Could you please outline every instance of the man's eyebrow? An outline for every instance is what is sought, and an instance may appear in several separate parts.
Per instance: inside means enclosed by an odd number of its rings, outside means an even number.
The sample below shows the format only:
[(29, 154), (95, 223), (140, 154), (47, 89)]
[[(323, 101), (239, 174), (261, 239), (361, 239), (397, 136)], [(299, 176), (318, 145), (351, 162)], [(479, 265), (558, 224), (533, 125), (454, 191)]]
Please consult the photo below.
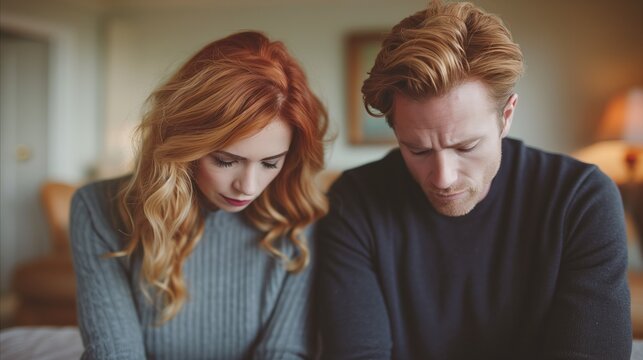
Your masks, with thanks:
[(410, 148), (419, 149), (425, 149), (425, 147), (413, 144), (410, 143), (402, 140), (400, 140), (400, 144), (401, 143), (405, 146)]
[[(219, 150), (220, 151), (216, 151), (216, 153), (219, 153), (224, 155), (234, 160), (242, 161), (247, 159), (244, 157), (230, 153), (225, 151)], [(271, 160), (279, 158), (285, 155), (288, 151), (288, 150), (285, 151), (279, 154), (271, 156), (261, 159), (261, 161)]]
[(449, 146), (450, 147), (460, 147), (466, 145), (468, 145), (476, 141), (480, 140), (481, 137), (479, 136), (475, 136), (468, 139), (463, 140)]

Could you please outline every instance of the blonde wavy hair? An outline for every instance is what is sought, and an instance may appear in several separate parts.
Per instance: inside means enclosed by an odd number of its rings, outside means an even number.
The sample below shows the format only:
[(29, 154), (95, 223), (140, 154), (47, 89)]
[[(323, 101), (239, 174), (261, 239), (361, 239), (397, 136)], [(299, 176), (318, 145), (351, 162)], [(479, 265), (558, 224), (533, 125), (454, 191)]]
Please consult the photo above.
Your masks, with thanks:
[(500, 18), (466, 2), (444, 4), (440, 1), (432, 1), (426, 10), (420, 11), (404, 19), (392, 29), (385, 39), (369, 76), (362, 86), (363, 99), (367, 112), (374, 116), (385, 116), (390, 126), (394, 125), (392, 114), (394, 96), (398, 93), (414, 99), (420, 99), (429, 96), (441, 96), (457, 85), (467, 80), (480, 80), (487, 85), (493, 100), (501, 111), (512, 92), (514, 87), (523, 72), (523, 56), (518, 44), (514, 43), (510, 33)]
[[(111, 256), (130, 256), (136, 252), (142, 252), (142, 278), (148, 284), (142, 288), (149, 297), (148, 287), (161, 299), (160, 323), (166, 322), (177, 314), (187, 299), (187, 290), (181, 267), (197, 244), (204, 231), (204, 211), (194, 179), (197, 159), (255, 133), (277, 118), (286, 121), (293, 130), (292, 142), (280, 173), (258, 198), (244, 210), (243, 215), (264, 234), (259, 243), (267, 252), (285, 261), (287, 271), (298, 272), (308, 265), (310, 254), (302, 229), (326, 213), (328, 205), (324, 195), (314, 183), (313, 178), (324, 167), (324, 140), (328, 122), (326, 110), (309, 88), (303, 71), (281, 42), (272, 42), (259, 32), (241, 32), (208, 44), (191, 58), (148, 98), (146, 112), (138, 129), (139, 145), (133, 174), (120, 190), (119, 214), (129, 241), (123, 250)], [(297, 250), (295, 258), (290, 258), (277, 249), (275, 242), (282, 237), (287, 238)]]

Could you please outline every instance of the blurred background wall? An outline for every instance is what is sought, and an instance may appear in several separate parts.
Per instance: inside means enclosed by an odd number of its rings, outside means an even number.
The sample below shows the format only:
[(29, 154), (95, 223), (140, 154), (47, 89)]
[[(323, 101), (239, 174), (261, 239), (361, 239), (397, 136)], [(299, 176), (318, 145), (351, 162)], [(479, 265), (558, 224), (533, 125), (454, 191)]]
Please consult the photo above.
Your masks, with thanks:
[[(130, 135), (140, 118), (142, 104), (152, 89), (195, 51), (212, 40), (240, 30), (256, 29), (284, 42), (306, 70), (311, 86), (325, 104), (338, 137), (329, 149), (328, 168), (340, 170), (374, 160), (386, 153), (391, 146), (351, 146), (347, 140), (344, 41), (347, 33), (389, 28), (404, 17), (424, 7), (425, 0), (215, 0), (1, 0), (0, 5), (0, 25), (5, 45), (15, 38), (45, 42), (47, 69), (44, 100), (37, 104), (27, 89), (17, 90), (17, 98), (28, 99), (24, 108), (44, 107), (46, 116), (39, 120), (30, 118), (22, 121), (39, 121), (37, 128), (44, 129), (45, 150), (29, 147), (32, 131), (20, 135), (20, 126), (3, 124), (2, 201), (1, 290), (4, 294), (9, 288), (8, 276), (14, 264), (46, 252), (49, 245), (41, 217), (36, 196), (38, 183), (46, 178), (82, 184), (90, 178), (114, 176), (126, 172), (131, 158)], [(519, 103), (511, 134), (533, 145), (552, 151), (568, 153), (593, 142), (597, 124), (610, 97), (635, 85), (643, 85), (643, 0), (540, 0), (478, 0), (477, 4), (502, 17), (523, 49), (527, 66), (526, 74), (518, 85)], [(41, 159), (41, 175), (22, 173), (15, 160), (17, 151), (26, 159)], [(7, 70), (0, 81), (7, 84), (14, 70)], [(12, 105), (2, 105), (4, 115)], [(26, 63), (14, 57), (14, 65)]]

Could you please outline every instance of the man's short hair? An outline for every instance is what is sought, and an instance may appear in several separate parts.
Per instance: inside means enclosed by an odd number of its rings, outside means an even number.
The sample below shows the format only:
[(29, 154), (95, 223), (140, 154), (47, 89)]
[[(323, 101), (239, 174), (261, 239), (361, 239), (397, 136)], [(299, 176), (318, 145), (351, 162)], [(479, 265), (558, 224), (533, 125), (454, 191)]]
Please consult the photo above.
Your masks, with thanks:
[(414, 99), (420, 99), (430, 96), (441, 96), (457, 85), (467, 80), (481, 80), (488, 88), (491, 97), (501, 111), (523, 71), (523, 57), (519, 45), (513, 42), (510, 32), (499, 17), (488, 13), (473, 4), (464, 2), (444, 4), (440, 1), (433, 1), (426, 10), (420, 11), (406, 18), (396, 25), (385, 39), (368, 78), (363, 84), (362, 91), (367, 111), (375, 116), (386, 116), (389, 125), (393, 126), (392, 112), (394, 96), (398, 93)]

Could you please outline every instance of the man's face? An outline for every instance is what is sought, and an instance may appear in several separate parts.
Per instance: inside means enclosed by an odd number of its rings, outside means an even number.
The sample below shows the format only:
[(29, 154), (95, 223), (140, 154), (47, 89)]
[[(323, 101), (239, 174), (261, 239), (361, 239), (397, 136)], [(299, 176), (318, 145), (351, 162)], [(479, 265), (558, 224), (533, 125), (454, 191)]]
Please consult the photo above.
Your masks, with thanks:
[(468, 81), (456, 87), (442, 97), (430, 97), (417, 101), (398, 94), (394, 100), (393, 116), (395, 133), (406, 165), (416, 182), (420, 185), (428, 200), (439, 213), (448, 216), (461, 216), (467, 214), (487, 195), (491, 183), (499, 168), (501, 159), (501, 139), (506, 136), (509, 130), (517, 99), (515, 93), (508, 101), (500, 116), (496, 105), (489, 96), (486, 86), (481, 81)]

